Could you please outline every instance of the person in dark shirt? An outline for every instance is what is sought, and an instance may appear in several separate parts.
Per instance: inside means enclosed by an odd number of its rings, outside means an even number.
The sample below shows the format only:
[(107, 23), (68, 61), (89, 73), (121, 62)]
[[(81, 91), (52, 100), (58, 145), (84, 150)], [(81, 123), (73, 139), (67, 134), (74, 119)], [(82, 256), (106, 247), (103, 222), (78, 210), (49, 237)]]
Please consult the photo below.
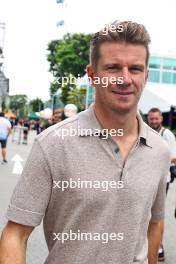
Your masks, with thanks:
[(23, 128), (24, 126), (23, 135), (23, 144), (26, 144), (27, 146), (28, 137), (28, 133), (30, 129), (30, 124), (28, 118), (26, 118), (25, 120), (24, 118)]

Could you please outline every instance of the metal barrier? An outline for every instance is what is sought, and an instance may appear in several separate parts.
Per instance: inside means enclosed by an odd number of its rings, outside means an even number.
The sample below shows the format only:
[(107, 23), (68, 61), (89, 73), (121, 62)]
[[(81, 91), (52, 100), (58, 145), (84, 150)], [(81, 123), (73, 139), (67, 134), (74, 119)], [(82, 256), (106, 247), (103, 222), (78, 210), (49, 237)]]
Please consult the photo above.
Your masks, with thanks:
[(23, 136), (23, 131), (27, 131), (28, 129), (27, 127), (19, 126), (15, 126), (13, 127), (12, 136), (12, 142), (17, 142), (18, 144), (22, 144), (21, 143)]

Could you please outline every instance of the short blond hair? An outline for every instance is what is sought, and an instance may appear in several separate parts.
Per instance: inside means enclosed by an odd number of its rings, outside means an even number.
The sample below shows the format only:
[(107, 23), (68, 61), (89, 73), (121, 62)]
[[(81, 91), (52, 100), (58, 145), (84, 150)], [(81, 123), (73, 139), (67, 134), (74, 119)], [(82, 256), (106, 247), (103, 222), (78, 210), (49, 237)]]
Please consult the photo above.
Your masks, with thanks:
[[(90, 62), (92, 65), (94, 69), (96, 69), (98, 60), (100, 56), (99, 52), (101, 44), (105, 42), (124, 42), (132, 44), (137, 44), (143, 45), (146, 49), (146, 65), (148, 65), (149, 57), (150, 53), (149, 52), (150, 36), (143, 24), (139, 24), (135, 22), (130, 21), (126, 21), (118, 22), (120, 21), (115, 21), (107, 26), (102, 30), (98, 31), (100, 32), (95, 33), (91, 40), (90, 45)], [(111, 29), (112, 27), (118, 29), (112, 31)], [(120, 28), (124, 30), (117, 30)], [(106, 29), (106, 33), (105, 35), (105, 31)]]

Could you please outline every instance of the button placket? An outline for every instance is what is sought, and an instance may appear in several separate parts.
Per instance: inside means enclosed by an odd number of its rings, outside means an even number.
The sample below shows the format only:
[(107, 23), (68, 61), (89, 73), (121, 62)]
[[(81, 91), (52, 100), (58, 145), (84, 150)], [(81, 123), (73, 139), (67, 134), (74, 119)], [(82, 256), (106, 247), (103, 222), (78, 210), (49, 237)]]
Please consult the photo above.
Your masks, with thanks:
[(128, 155), (126, 161), (125, 159), (124, 165), (122, 169), (121, 178), (120, 176), (121, 180), (124, 180), (125, 179), (130, 168), (130, 167), (134, 153), (136, 152), (140, 145), (139, 142), (140, 144), (139, 140), (134, 146)]

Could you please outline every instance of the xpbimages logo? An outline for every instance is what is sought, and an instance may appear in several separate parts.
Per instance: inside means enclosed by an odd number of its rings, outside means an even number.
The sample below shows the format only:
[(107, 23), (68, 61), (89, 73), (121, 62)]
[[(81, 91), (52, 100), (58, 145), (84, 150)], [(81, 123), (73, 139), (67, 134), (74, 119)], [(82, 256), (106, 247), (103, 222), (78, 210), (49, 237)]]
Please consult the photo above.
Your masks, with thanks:
[[(87, 77), (87, 81), (91, 84), (97, 85), (101, 85), (102, 88), (105, 88), (109, 86), (107, 85), (121, 85), (124, 83), (124, 79), (123, 76), (116, 77), (114, 76), (110, 77), (106, 76), (102, 77), (96, 76), (92, 79), (91, 77)], [(58, 84), (62, 86), (67, 85), (75, 85), (79, 82), (83, 84), (84, 81), (82, 81), (80, 76), (78, 75), (77, 79), (76, 77), (72, 75), (68, 75), (70, 76), (58, 77), (54, 80), (54, 84)]]
[(78, 124), (77, 128), (75, 128), (71, 126), (68, 128), (62, 128), (55, 130), (54, 136), (57, 136), (62, 138), (63, 139), (66, 137), (81, 136), (90, 135), (88, 136), (100, 137), (103, 139), (107, 139), (109, 136), (114, 137), (121, 137), (125, 134), (124, 133), (123, 129), (101, 129), (95, 128), (94, 130), (90, 129), (87, 129), (81, 128)]
[(69, 230), (69, 233), (63, 232), (65, 233), (53, 233), (53, 239), (54, 241), (57, 240), (64, 244), (65, 242), (69, 240), (72, 241), (78, 240), (79, 241), (101, 241), (102, 244), (106, 244), (110, 241), (122, 241), (124, 238), (124, 233), (105, 233), (107, 232), (101, 233), (89, 233), (91, 232), (85, 233), (84, 231), (84, 233), (79, 230), (76, 232), (71, 231), (73, 230)]
[(106, 180), (102, 181), (96, 180), (90, 181), (92, 180), (81, 180), (80, 178), (76, 179), (74, 179), (70, 178), (69, 180), (59, 181), (53, 181), (53, 189), (58, 189), (62, 191), (64, 191), (67, 189), (92, 189), (101, 190), (105, 192), (109, 191), (111, 189), (123, 189), (124, 187), (124, 182), (122, 181), (110, 181)]

